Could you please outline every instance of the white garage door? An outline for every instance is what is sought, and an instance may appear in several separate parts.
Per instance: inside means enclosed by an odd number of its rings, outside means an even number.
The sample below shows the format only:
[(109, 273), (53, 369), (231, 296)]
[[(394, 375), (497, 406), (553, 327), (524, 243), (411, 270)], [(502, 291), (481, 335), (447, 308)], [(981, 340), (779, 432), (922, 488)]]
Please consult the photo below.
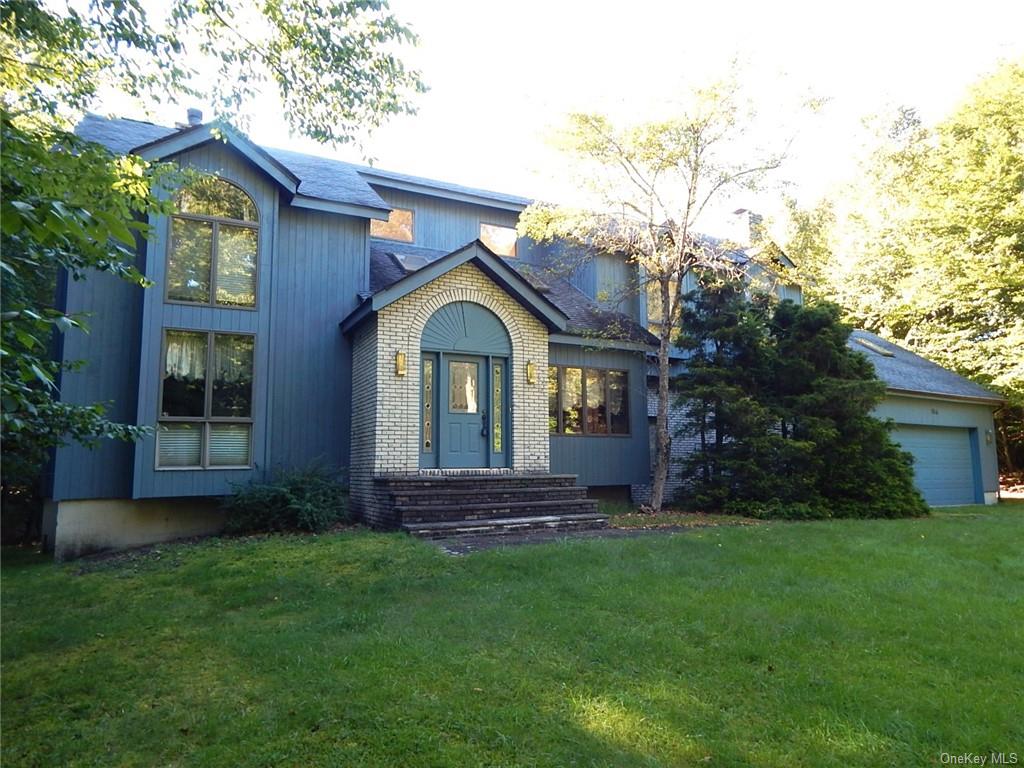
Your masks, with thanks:
[(936, 427), (899, 424), (893, 433), (894, 440), (915, 456), (914, 469), (916, 483), (929, 504), (935, 506), (969, 504), (976, 503), (974, 467), (969, 429), (964, 428)]

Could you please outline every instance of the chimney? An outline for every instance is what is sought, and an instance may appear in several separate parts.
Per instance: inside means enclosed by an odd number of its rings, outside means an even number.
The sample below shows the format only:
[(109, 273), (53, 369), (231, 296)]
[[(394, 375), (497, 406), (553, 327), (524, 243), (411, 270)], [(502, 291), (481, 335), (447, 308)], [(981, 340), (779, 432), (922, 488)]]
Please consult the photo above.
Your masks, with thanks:
[(201, 125), (203, 120), (203, 114), (200, 109), (192, 107), (187, 109), (187, 122), (189, 127)]
[(737, 242), (750, 247), (758, 246), (765, 236), (765, 229), (762, 216), (748, 209), (742, 208), (733, 212), (736, 224), (734, 230)]

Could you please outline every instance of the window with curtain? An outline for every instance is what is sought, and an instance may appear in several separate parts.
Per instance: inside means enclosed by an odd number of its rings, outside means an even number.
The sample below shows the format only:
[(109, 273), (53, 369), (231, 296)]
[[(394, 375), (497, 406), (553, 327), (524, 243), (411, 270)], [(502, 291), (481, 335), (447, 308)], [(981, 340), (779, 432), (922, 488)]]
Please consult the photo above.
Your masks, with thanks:
[(166, 330), (164, 336), (164, 351), (157, 444), (157, 464), (159, 468), (190, 468), (251, 467), (252, 397), (255, 337), (251, 335), (184, 330)]
[(256, 302), (258, 248), (258, 220), (256, 206), (251, 198), (237, 186), (217, 177), (203, 177), (183, 190), (178, 199), (178, 211), (171, 219), (171, 234), (166, 273), (166, 297), (168, 301), (206, 304), (229, 307), (255, 308)]
[(548, 377), (549, 430), (551, 434), (602, 436), (630, 434), (628, 371), (566, 366), (549, 366)]

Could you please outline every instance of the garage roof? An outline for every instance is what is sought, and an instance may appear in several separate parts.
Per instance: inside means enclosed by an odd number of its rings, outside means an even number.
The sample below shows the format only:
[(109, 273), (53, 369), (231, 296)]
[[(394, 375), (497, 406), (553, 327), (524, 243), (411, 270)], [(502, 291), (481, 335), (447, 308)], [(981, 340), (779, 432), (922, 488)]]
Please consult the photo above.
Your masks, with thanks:
[(962, 399), (989, 401), (995, 403), (1004, 402), (1004, 398), (963, 377), (903, 348), (867, 331), (854, 330), (847, 344), (853, 349), (863, 353), (873, 364), (877, 374), (890, 390)]

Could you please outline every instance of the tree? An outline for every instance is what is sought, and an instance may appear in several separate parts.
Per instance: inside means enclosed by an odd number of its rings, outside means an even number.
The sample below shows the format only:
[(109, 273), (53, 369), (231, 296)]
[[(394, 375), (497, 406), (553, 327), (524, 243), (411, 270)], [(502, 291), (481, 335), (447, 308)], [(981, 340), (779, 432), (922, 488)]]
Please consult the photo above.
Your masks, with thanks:
[(871, 415), (886, 393), (867, 356), (848, 348), (851, 327), (841, 322), (841, 308), (831, 303), (802, 306), (789, 302), (779, 302), (771, 315), (770, 332), (774, 365), (772, 380), (763, 388), (779, 419), (777, 430), (782, 437), (801, 447), (799, 453), (784, 451), (776, 470), (783, 483), (782, 501), (804, 503), (838, 517), (901, 517), (927, 513), (927, 508), (913, 482), (912, 457), (890, 439), (890, 426)]
[(201, 3), (173, 0), (154, 22), (140, 0), (93, 0), (85, 10), (55, 9), (36, 0), (4, 0), (0, 6), (0, 85), (2, 89), (2, 263), (2, 404), (4, 490), (30, 483), (50, 449), (71, 440), (89, 444), (101, 438), (137, 439), (142, 430), (106, 420), (102, 403), (82, 406), (59, 402), (60, 365), (52, 360), (52, 334), (85, 331), (85, 319), (66, 315), (55, 305), (55, 278), (62, 269), (74, 281), (102, 271), (144, 286), (147, 282), (134, 266), (134, 247), (149, 234), (146, 221), (149, 214), (170, 212), (162, 190), (177, 185), (185, 176), (173, 167), (111, 154), (100, 146), (80, 141), (70, 129), (76, 117), (106, 94), (119, 93), (141, 101), (199, 97), (216, 105), (222, 118), (244, 122), (256, 96), (272, 85), (283, 101), (285, 118), (293, 129), (324, 141), (351, 142), (392, 114), (411, 111), (410, 95), (423, 89), (417, 73), (407, 70), (391, 51), (395, 44), (416, 42), (414, 36), (391, 15), (381, 0), (269, 0), (258, 7), (236, 0), (213, 0)]
[(758, 441), (777, 439), (771, 429), (777, 418), (761, 393), (762, 384), (770, 379), (772, 349), (768, 343), (768, 295), (758, 292), (747, 295), (748, 286), (742, 278), (703, 268), (695, 272), (697, 288), (685, 295), (681, 311), (680, 332), (674, 341), (686, 356), (685, 372), (671, 381), (677, 407), (684, 409), (687, 416), (681, 433), (697, 437), (697, 449), (684, 460), (682, 470), (684, 485), (690, 489), (689, 500), (696, 508), (720, 510), (731, 497), (771, 499), (774, 464), (758, 463), (766, 453), (775, 452)]
[(889, 437), (889, 426), (870, 415), (886, 391), (865, 356), (846, 347), (850, 329), (839, 321), (839, 308), (831, 304), (803, 307), (790, 302), (776, 302), (767, 294), (750, 291), (744, 282), (703, 271), (698, 278), (699, 289), (686, 296), (678, 345), (688, 352), (686, 370), (672, 382), (680, 406), (688, 410), (685, 431), (698, 437), (696, 450), (685, 460), (682, 472), (690, 503), (699, 509), (785, 517), (897, 517), (924, 513), (928, 510), (913, 484), (910, 459)]
[[(838, 214), (830, 232), (790, 242), (790, 251), (798, 262), (828, 242), (848, 261), (836, 263), (825, 290), (843, 306), (851, 323), (887, 337), (932, 360), (1008, 397), (1008, 407), (997, 414), (1001, 462), (1010, 471), (1024, 459), (1024, 276), (1024, 62), (1008, 62), (974, 85), (956, 111), (932, 128), (923, 125), (913, 109), (902, 109), (864, 165), (862, 175), (834, 204)], [(798, 233), (814, 235), (798, 218)]]
[(658, 510), (662, 505), (670, 461), (671, 438), (668, 417), (671, 399), (669, 358), (674, 330), (678, 325), (683, 277), (692, 269), (714, 264), (725, 270), (731, 266), (694, 227), (711, 203), (736, 190), (757, 188), (768, 172), (780, 166), (782, 155), (770, 155), (748, 162), (735, 162), (732, 158), (754, 114), (743, 102), (734, 79), (696, 90), (689, 104), (670, 119), (630, 126), (618, 126), (602, 115), (578, 113), (570, 115), (561, 146), (577, 169), (583, 186), (594, 195), (594, 205), (585, 209), (542, 205), (531, 205), (520, 217), (519, 232), (538, 242), (566, 241), (585, 251), (619, 255), (638, 268), (637, 289), (647, 291), (652, 309), (657, 308), (658, 364), (659, 371), (655, 442), (656, 450), (651, 508)]

